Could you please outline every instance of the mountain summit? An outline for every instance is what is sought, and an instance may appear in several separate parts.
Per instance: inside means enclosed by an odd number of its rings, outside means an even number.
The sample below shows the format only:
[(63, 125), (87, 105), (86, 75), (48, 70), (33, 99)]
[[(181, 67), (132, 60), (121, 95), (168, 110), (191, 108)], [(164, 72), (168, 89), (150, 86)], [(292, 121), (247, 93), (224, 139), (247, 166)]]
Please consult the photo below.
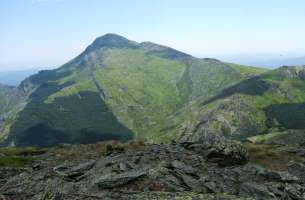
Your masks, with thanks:
[(87, 48), (87, 51), (93, 51), (102, 48), (135, 48), (139, 46), (139, 45), (137, 42), (131, 41), (119, 35), (110, 33), (103, 36), (96, 38), (92, 44)]
[[(301, 123), (304, 117), (301, 113), (305, 96), (304, 81), (301, 70), (297, 70), (299, 76), (283, 76), (284, 68), (269, 71), (264, 69), (226, 63), (213, 59), (200, 59), (168, 47), (148, 42), (137, 43), (115, 34), (107, 34), (98, 38), (77, 57), (57, 69), (42, 71), (24, 80), (21, 84), (9, 98), (17, 100), (11, 108), (1, 111), (1, 116), (6, 116), (0, 126), (0, 139), (3, 145), (32, 146), (51, 146), (61, 143), (89, 143), (106, 140), (116, 140), (125, 141), (136, 138), (151, 141), (160, 141), (164, 142), (172, 140), (187, 141), (202, 141), (211, 136), (220, 135), (231, 138), (245, 139), (272, 131), (278, 141), (290, 136), (290, 131), (299, 131), (305, 129)], [(292, 108), (300, 115), (288, 116), (279, 110), (287, 110)]]

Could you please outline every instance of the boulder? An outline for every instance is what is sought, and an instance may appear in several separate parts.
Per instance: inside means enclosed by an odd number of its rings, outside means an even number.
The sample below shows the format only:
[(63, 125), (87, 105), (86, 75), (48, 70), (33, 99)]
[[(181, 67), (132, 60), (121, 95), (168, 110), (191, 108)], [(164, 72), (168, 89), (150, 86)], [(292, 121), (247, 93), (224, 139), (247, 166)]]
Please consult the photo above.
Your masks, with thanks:
[(255, 199), (260, 200), (273, 199), (277, 199), (275, 195), (269, 191), (268, 191), (267, 187), (262, 184), (259, 184), (251, 182), (245, 182), (247, 183), (243, 183), (240, 185), (240, 189), (239, 194), (243, 196), (248, 196), (255, 197)]
[(249, 159), (248, 151), (247, 150), (240, 142), (228, 140), (224, 138), (220, 137), (213, 137), (215, 138), (209, 140), (202, 143), (194, 143), (186, 142), (182, 144), (186, 149), (192, 150), (200, 154), (208, 160), (208, 161), (217, 163), (221, 166), (225, 166), (242, 165), (247, 163)]
[(173, 163), (172, 161), (168, 167), (174, 170), (183, 172), (184, 173), (191, 174), (195, 174), (196, 172), (196, 170), (191, 166), (187, 165), (180, 161), (176, 160), (173, 161)]
[(112, 188), (121, 186), (136, 180), (137, 179), (146, 175), (148, 171), (144, 170), (131, 170), (131, 171), (119, 174), (107, 174), (98, 178), (98, 180), (94, 183), (99, 186), (97, 187), (104, 188)]
[(299, 185), (295, 184), (291, 185), (292, 184), (286, 184), (285, 187), (284, 191), (285, 195), (284, 193), (284, 198), (290, 200), (304, 200), (304, 194), (302, 194), (304, 189)]
[(212, 161), (216, 161), (219, 165), (224, 166), (229, 166), (234, 165), (243, 164), (247, 163), (248, 159), (248, 153), (246, 149), (241, 143), (233, 141), (220, 141), (222, 142), (217, 142), (213, 144), (214, 145), (209, 148), (209, 152), (207, 156), (208, 160)]
[(74, 167), (71, 167), (71, 168), (64, 165), (60, 165), (53, 168), (54, 172), (60, 176), (69, 179), (74, 180), (78, 180), (84, 177), (84, 176), (88, 170), (89, 170), (95, 165), (96, 161), (92, 160), (91, 160), (80, 164)]
[(292, 161), (288, 163), (288, 172), (295, 176), (297, 176), (300, 180), (301, 182), (305, 183), (305, 164), (304, 164), (300, 162), (299, 162)]
[(299, 182), (299, 178), (290, 174), (291, 173), (286, 172), (282, 172), (267, 170), (263, 170), (259, 172), (258, 175), (269, 181), (274, 181), (286, 183), (295, 183)]

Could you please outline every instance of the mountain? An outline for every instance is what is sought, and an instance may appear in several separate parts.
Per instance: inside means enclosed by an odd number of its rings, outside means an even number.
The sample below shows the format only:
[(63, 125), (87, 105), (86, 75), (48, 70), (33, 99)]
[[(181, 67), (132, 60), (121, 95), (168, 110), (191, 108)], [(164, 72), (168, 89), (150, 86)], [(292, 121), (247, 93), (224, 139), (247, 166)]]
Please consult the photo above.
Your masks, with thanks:
[(2, 121), (4, 117), (5, 118), (4, 114), (8, 112), (9, 112), (13, 105), (12, 106), (11, 97), (13, 96), (15, 88), (13, 87), (2, 84), (0, 84), (0, 114), (2, 119), (1, 119)]
[(305, 109), (305, 67), (283, 67), (269, 71), (245, 80), (223, 90), (217, 95), (207, 101), (198, 102), (192, 109), (198, 112), (190, 112), (190, 118), (186, 124), (184, 132), (181, 136), (188, 140), (195, 140), (210, 132), (222, 134), (229, 138), (241, 140), (247, 140), (265, 142), (275, 141), (283, 143), (295, 143), (300, 145), (304, 145), (305, 123)]
[[(42, 71), (24, 80), (16, 90), (21, 97), (17, 103), (18, 109), (5, 120), (1, 127), (0, 137), (4, 145), (31, 146), (51, 146), (61, 143), (90, 143), (102, 140), (119, 140), (124, 141), (136, 138), (157, 142), (166, 142), (172, 140), (186, 141), (202, 140), (214, 135), (224, 135), (230, 138), (244, 139), (266, 133), (271, 130), (302, 130), (302, 113), (298, 123), (291, 123), (295, 120), (286, 116), (280, 110), (287, 109), (300, 104), (300, 108), (305, 100), (304, 91), (304, 68), (292, 67), (286, 67), (275, 70), (269, 70), (221, 62), (215, 59), (200, 59), (168, 47), (148, 42), (137, 43), (115, 34), (107, 34), (98, 38), (77, 57), (57, 69)], [(297, 113), (301, 111), (298, 107), (294, 107)]]
[(21, 82), (22, 81), (29, 76), (38, 72), (40, 70), (36, 69), (27, 69), (29, 70), (24, 70), (6, 71), (1, 71), (0, 74), (0, 83), (9, 85), (14, 86), (18, 86)]
[(6, 124), (13, 120), (19, 111), (22, 110), (23, 106), (25, 105), (25, 101), (26, 97), (25, 93), (19, 90), (15, 87), (2, 84), (0, 84), (0, 133), (1, 131), (0, 139), (2, 139), (8, 134), (9, 130)]

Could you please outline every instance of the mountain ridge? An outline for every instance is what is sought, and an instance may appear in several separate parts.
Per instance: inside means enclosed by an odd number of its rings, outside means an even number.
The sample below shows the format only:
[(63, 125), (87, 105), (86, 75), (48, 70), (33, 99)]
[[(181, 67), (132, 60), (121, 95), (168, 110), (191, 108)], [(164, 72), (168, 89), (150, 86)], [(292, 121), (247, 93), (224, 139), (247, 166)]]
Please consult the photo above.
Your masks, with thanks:
[[(12, 117), (4, 122), (2, 127), (9, 131), (0, 133), (5, 138), (5, 143), (20, 146), (51, 146), (61, 143), (88, 143), (103, 140), (116, 139), (124, 141), (134, 138), (163, 142), (173, 140), (201, 140), (214, 135), (222, 135), (235, 138), (245, 138), (264, 133), (270, 129), (267, 125), (270, 120), (264, 106), (269, 106), (268, 101), (275, 104), (277, 100), (270, 98), (280, 93), (284, 103), (297, 102), (281, 95), (287, 86), (294, 91), (299, 103), (305, 98), (301, 93), (304, 89), (298, 85), (302, 84), (303, 69), (295, 70), (289, 68), (286, 86), (278, 81), (282, 71), (268, 70), (221, 62), (215, 59), (200, 59), (168, 47), (148, 42), (135, 42), (115, 34), (107, 34), (96, 39), (79, 55), (57, 69), (42, 71), (23, 81), (18, 88), (28, 97), (20, 103), (26, 105)], [(265, 84), (266, 88), (259, 88)]]

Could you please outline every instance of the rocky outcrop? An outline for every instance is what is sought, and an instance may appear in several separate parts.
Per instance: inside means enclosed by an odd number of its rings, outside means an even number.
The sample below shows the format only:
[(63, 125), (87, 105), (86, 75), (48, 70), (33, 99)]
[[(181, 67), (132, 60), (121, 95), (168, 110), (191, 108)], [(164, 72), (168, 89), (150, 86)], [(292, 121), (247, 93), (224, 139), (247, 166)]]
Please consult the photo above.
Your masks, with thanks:
[(181, 144), (187, 149), (189, 149), (201, 154), (205, 157), (208, 161), (217, 163), (221, 166), (229, 166), (237, 164), (245, 164), (248, 160), (248, 153), (247, 151), (241, 143), (234, 141), (228, 140), (222, 137), (210, 137), (210, 139), (206, 140), (201, 143), (190, 143), (186, 142)]
[[(300, 200), (305, 198), (305, 180), (300, 176), (303, 172), (304, 164), (291, 164), (291, 171), (283, 172), (269, 170), (248, 162), (248, 153), (241, 144), (223, 140), (204, 143), (186, 143), (178, 144), (174, 143), (169, 145), (153, 144), (144, 146), (138, 149), (121, 148), (121, 151), (109, 151), (108, 144), (104, 156), (89, 147), (86, 155), (90, 155), (90, 159), (56, 161), (58, 153), (48, 153), (40, 158), (41, 162), (28, 169), (11, 176), (0, 186), (0, 197), (6, 199), (119, 199), (200, 199), (214, 200), (225, 199), (231, 200), (236, 199), (275, 199)], [(60, 147), (61, 152), (72, 151), (67, 147)]]
[(136, 170), (134, 170), (127, 172), (119, 174), (106, 174), (105, 176), (101, 176), (96, 182), (99, 188), (105, 189), (106, 188), (113, 188), (125, 185), (137, 179), (146, 175), (146, 173), (144, 170), (138, 169)]
[(298, 78), (302, 80), (305, 80), (305, 66), (283, 66), (278, 69), (281, 71), (282, 75), (290, 78)]
[[(0, 188), (2, 184), (5, 184), (8, 179), (14, 176), (22, 173), (26, 171), (26, 169), (18, 168), (20, 169), (15, 168), (4, 167), (0, 168)], [(1, 158), (1, 154), (0, 156)]]
[(305, 182), (305, 164), (297, 162), (290, 162), (288, 168), (289, 173), (290, 173), (296, 176), (303, 182)]
[(97, 162), (93, 160), (91, 161), (87, 161), (76, 166), (69, 168), (68, 166), (62, 165), (57, 166), (53, 168), (54, 172), (60, 176), (69, 180), (79, 180), (85, 176), (86, 172), (92, 168), (95, 164)]

